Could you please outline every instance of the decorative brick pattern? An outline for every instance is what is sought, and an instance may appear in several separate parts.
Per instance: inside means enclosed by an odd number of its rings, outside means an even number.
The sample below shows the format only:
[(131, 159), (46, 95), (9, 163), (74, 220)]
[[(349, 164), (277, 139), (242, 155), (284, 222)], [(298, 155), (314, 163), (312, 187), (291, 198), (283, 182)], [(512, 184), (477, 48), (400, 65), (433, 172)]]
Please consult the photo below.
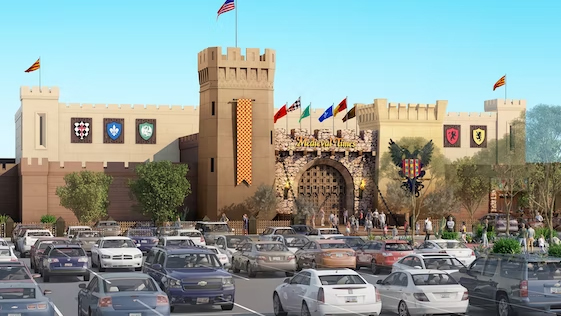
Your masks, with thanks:
[(104, 118), (103, 125), (103, 142), (106, 143), (120, 144), (124, 144), (125, 140), (124, 130), (125, 128), (125, 120), (121, 118)]
[(70, 135), (71, 143), (92, 143), (92, 135), (91, 137), (92, 129), (92, 118), (71, 118), (70, 123)]
[(156, 144), (157, 128), (156, 123), (156, 119), (136, 119), (135, 129), (136, 139), (136, 144)]
[(461, 125), (444, 125), (443, 127), (443, 131), (444, 147), (457, 147), (457, 148), (461, 147)]
[(479, 125), (471, 125), (470, 128), (470, 147), (473, 148), (486, 148), (487, 146), (487, 126)]
[(236, 170), (236, 184), (239, 185), (245, 180), (249, 186), (252, 184), (252, 99), (238, 99), (236, 110), (236, 133), (237, 131), (236, 139), (237, 143)]

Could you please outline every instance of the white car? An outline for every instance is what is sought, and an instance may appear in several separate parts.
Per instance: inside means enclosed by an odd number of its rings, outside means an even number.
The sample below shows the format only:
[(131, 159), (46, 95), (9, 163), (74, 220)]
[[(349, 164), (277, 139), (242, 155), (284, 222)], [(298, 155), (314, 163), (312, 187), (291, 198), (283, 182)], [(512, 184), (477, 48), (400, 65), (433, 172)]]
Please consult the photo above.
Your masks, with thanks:
[(206, 246), (206, 242), (204, 237), (202, 233), (198, 230), (194, 229), (179, 229), (174, 232), (174, 236), (179, 236), (188, 237), (197, 245), (202, 246)]
[(32, 230), (27, 230), (24, 234), (21, 239), (18, 239), (18, 244), (19, 242), (18, 248), (21, 252), (21, 256), (24, 257), (30, 252), (31, 246), (33, 246), (39, 237), (53, 237), (51, 230), (41, 229), (34, 229)]
[(229, 259), (229, 257), (225, 251), (221, 249), (216, 246), (207, 246), (205, 247), (212, 251), (216, 254), (220, 262), (226, 270), (227, 269), (231, 267), (230, 257)]
[(393, 272), (383, 280), (378, 280), (376, 286), (380, 293), (382, 301), (382, 309), (400, 315), (451, 314), (466, 314), (469, 302), (467, 289), (459, 284), (455, 279), (445, 272), (436, 270), (427, 270), (421, 269), (415, 270)]
[(300, 235), (273, 235), (271, 238), (272, 241), (277, 241), (282, 243), (293, 253), (294, 253), (300, 249), (310, 241), (306, 236)]
[(233, 255), (237, 250), (240, 245), (244, 243), (252, 240), (251, 238), (245, 235), (217, 235), (214, 240), (215, 240), (215, 245), (226, 252), (231, 262), (233, 262)]
[(172, 246), (182, 247), (185, 246), (196, 246), (196, 245), (191, 238), (184, 236), (163, 236), (165, 237), (160, 237), (157, 246), (161, 247)]
[(274, 235), (295, 235), (297, 234), (295, 230), (291, 227), (268, 227), (263, 230), (263, 231), (258, 237), (259, 242), (260, 241), (271, 241)]
[(420, 253), (446, 253), (454, 256), (460, 260), (464, 265), (469, 266), (476, 258), (474, 251), (461, 242), (456, 240), (449, 240), (439, 239), (437, 240), (429, 240), (425, 241), (417, 247), (416, 246), (415, 252)]
[(64, 235), (66, 237), (72, 239), (76, 233), (76, 232), (81, 231), (92, 231), (92, 228), (88, 226), (69, 226), (65, 232)]
[(0, 262), (14, 262), (18, 261), (18, 259), (13, 250), (13, 247), (9, 246), (2, 246), (4, 245), (0, 246)]
[(367, 282), (361, 275), (351, 269), (326, 270), (305, 269), (290, 278), (286, 278), (283, 283), (274, 290), (273, 297), (274, 315), (287, 315), (287, 313), (297, 313), (303, 315), (334, 315), (343, 314), (348, 315), (352, 314), (359, 315), (380, 315), (382, 305), (379, 293), (375, 286)]
[(92, 266), (98, 267), (100, 272), (103, 272), (107, 269), (121, 269), (125, 268), (134, 269), (137, 271), (141, 271), (142, 267), (143, 255), (141, 250), (137, 248), (138, 246), (133, 240), (127, 237), (117, 236), (113, 236), (111, 237), (103, 237), (94, 244), (91, 249), (91, 254)]
[(465, 265), (453, 256), (446, 254), (441, 254), (438, 253), (434, 254), (411, 254), (404, 257), (392, 265), (392, 272), (414, 270), (422, 269), (437, 270), (443, 271), (455, 277), (461, 268), (465, 268)]
[(310, 239), (328, 239), (334, 237), (338, 237), (345, 236), (336, 229), (334, 228), (314, 228), (316, 229), (312, 229), (312, 231), (306, 236)]

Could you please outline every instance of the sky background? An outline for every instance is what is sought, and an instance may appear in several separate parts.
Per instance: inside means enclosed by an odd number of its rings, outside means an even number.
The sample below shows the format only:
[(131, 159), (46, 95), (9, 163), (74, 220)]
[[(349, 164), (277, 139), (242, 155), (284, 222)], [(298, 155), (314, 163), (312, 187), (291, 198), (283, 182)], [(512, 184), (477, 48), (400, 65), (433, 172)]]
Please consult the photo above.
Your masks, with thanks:
[[(345, 1), (282, 1), (238, 0), (238, 46), (276, 49), (275, 103), (277, 107), (300, 96), (304, 106), (312, 101), (314, 108), (324, 108), (348, 96), (349, 103), (370, 103), (376, 98), (386, 98), (390, 102), (433, 103), (437, 100), (449, 100), (448, 112), (482, 112), (484, 100), (504, 98), (504, 87), (492, 92), (493, 84), (506, 72), (508, 99), (526, 99), (530, 107), (539, 103), (560, 104), (560, 83), (561, 63), (559, 59), (561, 44), (559, 40), (561, 1), (398, 1), (361, 0)], [(37, 58), (41, 57), (43, 86), (60, 86), (60, 101), (66, 103), (90, 103), (198, 105), (197, 53), (208, 46), (235, 46), (235, 12), (231, 11), (215, 19), (223, 0), (109, 1), (86, 2), (61, 0), (57, 1), (14, 1), (4, 4), (0, 17), (0, 104), (3, 108), (1, 117), (0, 157), (14, 157), (15, 139), (14, 115), (20, 105), (19, 86), (38, 86), (38, 72), (23, 73)]]

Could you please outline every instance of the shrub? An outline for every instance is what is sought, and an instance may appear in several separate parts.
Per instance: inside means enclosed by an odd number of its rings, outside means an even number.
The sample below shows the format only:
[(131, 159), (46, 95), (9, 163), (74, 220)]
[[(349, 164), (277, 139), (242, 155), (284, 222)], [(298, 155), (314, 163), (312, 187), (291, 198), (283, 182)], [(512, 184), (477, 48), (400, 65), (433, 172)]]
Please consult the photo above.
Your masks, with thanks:
[(441, 238), (447, 240), (455, 240), (459, 239), (459, 233), (457, 232), (453, 232), (443, 231), (442, 234)]
[(552, 257), (554, 257), (561, 258), (561, 245), (550, 245), (548, 251), (548, 255)]
[(7, 215), (0, 215), (0, 223), (7, 223), (5, 222), (9, 219), (7, 218), (11, 218)]
[(57, 219), (54, 215), (43, 215), (40, 220), (41, 223), (55, 223)]
[(500, 238), (494, 242), (492, 250), (493, 253), (506, 254), (517, 254), (521, 253), (521, 248), (520, 243), (517, 239), (509, 238)]
[[(552, 229), (545, 227), (537, 227), (539, 228), (535, 228), (535, 237), (536, 241), (542, 234), (547, 241), (550, 238), (551, 230)], [(554, 230), (553, 236), (556, 236), (557, 234), (556, 230), (555, 232)]]

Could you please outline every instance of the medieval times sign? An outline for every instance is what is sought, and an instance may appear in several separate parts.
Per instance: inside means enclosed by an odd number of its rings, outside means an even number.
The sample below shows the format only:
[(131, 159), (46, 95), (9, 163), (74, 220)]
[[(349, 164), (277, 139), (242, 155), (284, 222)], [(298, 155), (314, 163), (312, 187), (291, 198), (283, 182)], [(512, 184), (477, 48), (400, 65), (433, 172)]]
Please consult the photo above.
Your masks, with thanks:
[(340, 148), (346, 148), (353, 149), (357, 147), (357, 142), (350, 140), (346, 140), (342, 138), (338, 138), (334, 137), (329, 139), (317, 139), (309, 137), (303, 137), (301, 136), (296, 138), (297, 142), (296, 147), (319, 148), (329, 148), (333, 147)]

